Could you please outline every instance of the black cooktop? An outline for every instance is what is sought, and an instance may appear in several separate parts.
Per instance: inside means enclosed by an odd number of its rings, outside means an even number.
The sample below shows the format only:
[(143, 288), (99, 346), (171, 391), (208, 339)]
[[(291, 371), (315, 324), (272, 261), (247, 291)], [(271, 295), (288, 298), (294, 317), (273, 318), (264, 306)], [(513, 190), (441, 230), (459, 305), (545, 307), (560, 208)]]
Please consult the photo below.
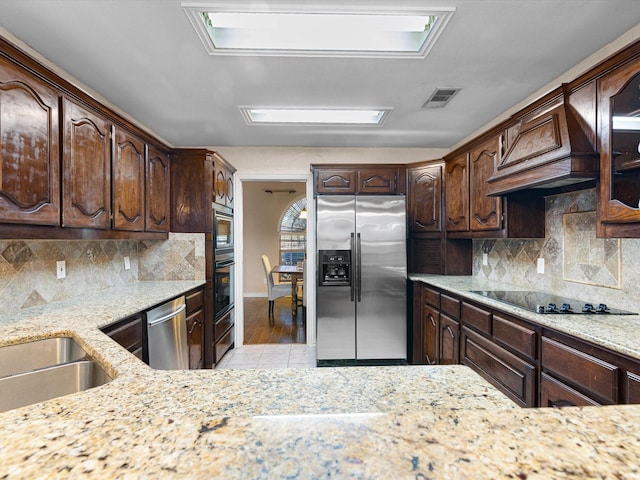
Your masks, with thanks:
[(527, 291), (491, 290), (487, 291), (481, 290), (475, 290), (470, 293), (475, 293), (486, 297), (540, 314), (603, 314), (634, 315), (637, 313), (611, 308), (602, 302), (587, 302), (580, 300), (572, 299), (547, 293), (535, 291)]

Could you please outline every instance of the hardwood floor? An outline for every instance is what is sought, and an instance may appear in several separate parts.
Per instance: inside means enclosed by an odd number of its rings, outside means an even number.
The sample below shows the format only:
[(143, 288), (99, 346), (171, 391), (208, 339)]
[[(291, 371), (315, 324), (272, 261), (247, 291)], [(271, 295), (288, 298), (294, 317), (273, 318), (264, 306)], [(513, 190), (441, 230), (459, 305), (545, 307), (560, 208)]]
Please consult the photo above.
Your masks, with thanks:
[(291, 302), (291, 297), (280, 298), (275, 301), (273, 326), (269, 324), (268, 311), (268, 300), (264, 297), (246, 297), (244, 301), (244, 345), (267, 344), (306, 343), (306, 327), (303, 317), (302, 306), (297, 309), (297, 315), (292, 315)]

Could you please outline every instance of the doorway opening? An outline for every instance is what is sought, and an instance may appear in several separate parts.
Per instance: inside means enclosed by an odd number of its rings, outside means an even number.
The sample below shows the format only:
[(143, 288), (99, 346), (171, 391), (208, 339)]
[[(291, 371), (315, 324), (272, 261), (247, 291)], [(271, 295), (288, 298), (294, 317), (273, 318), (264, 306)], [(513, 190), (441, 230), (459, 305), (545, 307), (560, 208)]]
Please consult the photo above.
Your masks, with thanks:
[[(315, 310), (312, 304), (314, 282), (308, 278), (296, 291), (302, 295), (302, 289), (306, 289), (306, 316), (302, 307), (302, 300), (292, 304), (292, 294), (274, 300), (273, 318), (270, 322), (267, 280), (261, 257), (266, 254), (272, 267), (282, 265), (298, 266), (306, 257), (307, 265), (314, 265), (315, 259), (308, 254), (313, 250), (315, 232), (312, 225), (306, 225), (306, 217), (311, 218), (309, 206), (312, 202), (311, 175), (281, 175), (277, 178), (263, 175), (240, 175), (236, 179), (236, 201), (240, 199), (240, 205), (236, 204), (236, 258), (242, 258), (241, 267), (236, 275), (236, 305), (241, 307), (236, 313), (236, 346), (267, 343), (296, 343), (315, 344)], [(292, 288), (291, 279), (288, 275), (276, 273), (271, 275), (275, 284), (280, 283)]]

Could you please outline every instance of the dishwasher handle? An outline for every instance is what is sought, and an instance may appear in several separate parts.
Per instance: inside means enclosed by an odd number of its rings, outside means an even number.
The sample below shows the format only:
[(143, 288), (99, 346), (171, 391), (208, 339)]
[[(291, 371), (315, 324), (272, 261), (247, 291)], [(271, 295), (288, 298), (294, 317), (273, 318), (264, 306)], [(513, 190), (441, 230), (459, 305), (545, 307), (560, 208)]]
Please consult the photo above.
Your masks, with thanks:
[(162, 323), (171, 319), (175, 317), (179, 314), (186, 309), (186, 304), (182, 304), (178, 309), (169, 314), (154, 320), (148, 320), (148, 324), (147, 322), (148, 327), (154, 326), (160, 323)]

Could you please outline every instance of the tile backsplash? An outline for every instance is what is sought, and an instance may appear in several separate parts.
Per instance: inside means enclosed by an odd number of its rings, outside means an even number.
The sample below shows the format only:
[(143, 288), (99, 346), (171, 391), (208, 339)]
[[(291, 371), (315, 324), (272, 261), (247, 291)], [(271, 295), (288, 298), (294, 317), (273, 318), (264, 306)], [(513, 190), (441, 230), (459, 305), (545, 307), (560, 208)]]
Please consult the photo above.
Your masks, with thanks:
[[(473, 275), (481, 279), (498, 280), (522, 287), (556, 293), (571, 298), (604, 302), (614, 307), (640, 312), (640, 239), (596, 239), (596, 195), (595, 188), (571, 193), (546, 197), (545, 239), (519, 239), (473, 240)], [(539, 258), (544, 258), (544, 274), (538, 273), (537, 264)], [(487, 254), (488, 265), (483, 265), (483, 253)]]
[[(0, 307), (7, 312), (81, 296), (86, 292), (126, 285), (139, 281), (166, 280), (203, 280), (205, 276), (204, 234), (175, 234), (171, 233), (168, 240), (155, 241), (107, 240), (74, 240), (70, 241), (50, 240), (0, 240)], [(60, 260), (66, 261), (66, 279), (56, 279), (56, 262)], [(124, 257), (129, 257), (130, 269), (125, 270)]]

